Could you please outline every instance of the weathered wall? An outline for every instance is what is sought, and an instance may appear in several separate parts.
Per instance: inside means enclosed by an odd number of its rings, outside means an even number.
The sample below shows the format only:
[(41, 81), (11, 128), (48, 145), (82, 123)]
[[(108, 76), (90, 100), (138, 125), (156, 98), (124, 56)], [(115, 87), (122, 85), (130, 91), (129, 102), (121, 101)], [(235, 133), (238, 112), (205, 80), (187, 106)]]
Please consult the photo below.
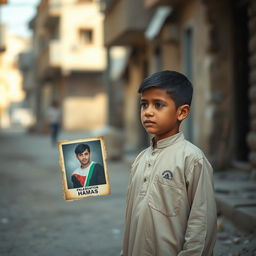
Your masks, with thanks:
[(63, 128), (66, 130), (93, 130), (101, 127), (105, 125), (106, 121), (106, 96), (102, 83), (102, 75), (98, 74), (84, 74), (72, 74), (63, 81), (64, 85), (63, 98), (62, 102), (63, 112)]

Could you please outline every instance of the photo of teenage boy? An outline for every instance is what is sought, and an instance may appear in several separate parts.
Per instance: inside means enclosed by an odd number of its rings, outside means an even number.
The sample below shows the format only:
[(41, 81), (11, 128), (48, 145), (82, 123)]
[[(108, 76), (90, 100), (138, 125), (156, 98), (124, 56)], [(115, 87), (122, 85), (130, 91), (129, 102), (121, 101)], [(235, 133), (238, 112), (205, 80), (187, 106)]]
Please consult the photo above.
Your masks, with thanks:
[(141, 121), (146, 131), (154, 136), (149, 147), (139, 154), (132, 165), (128, 189), (126, 213), (122, 255), (129, 256), (158, 255), (163, 256), (167, 255), (178, 256), (212, 256), (216, 233), (216, 205), (214, 195), (212, 167), (201, 150), (184, 138), (183, 132), (179, 131), (180, 124), (189, 115), (193, 90), (191, 82), (182, 74), (174, 71), (163, 71), (151, 75), (143, 81), (139, 89), (141, 101)]
[(81, 143), (76, 146), (75, 151), (76, 157), (80, 163), (80, 166), (72, 173), (71, 178), (73, 185), (74, 188), (85, 187), (89, 186), (106, 184), (106, 181), (103, 166), (98, 163), (91, 161), (91, 151), (89, 146), (90, 145)]

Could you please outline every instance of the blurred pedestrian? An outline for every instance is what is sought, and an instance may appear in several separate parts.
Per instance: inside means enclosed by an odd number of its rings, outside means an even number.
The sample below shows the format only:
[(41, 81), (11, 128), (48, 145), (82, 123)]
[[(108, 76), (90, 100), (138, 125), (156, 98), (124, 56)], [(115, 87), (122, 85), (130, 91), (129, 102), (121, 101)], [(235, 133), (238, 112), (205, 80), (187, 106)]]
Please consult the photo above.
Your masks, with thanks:
[(50, 130), (51, 136), (51, 141), (53, 146), (55, 146), (58, 138), (60, 128), (61, 116), (61, 111), (59, 107), (59, 103), (55, 100), (53, 101), (52, 101), (51, 105), (48, 110), (47, 113), (47, 119)]
[(139, 89), (141, 100), (141, 122), (147, 132), (154, 135), (150, 146), (139, 154), (132, 165), (130, 181), (128, 187), (123, 250), (123, 256), (169, 255), (176, 256), (212, 256), (216, 233), (216, 205), (214, 197), (213, 180), (213, 171), (211, 166), (204, 154), (200, 149), (185, 139), (183, 134), (179, 129), (181, 122), (189, 115), (193, 90), (191, 82), (182, 74), (174, 71), (163, 71), (154, 74), (144, 80)]

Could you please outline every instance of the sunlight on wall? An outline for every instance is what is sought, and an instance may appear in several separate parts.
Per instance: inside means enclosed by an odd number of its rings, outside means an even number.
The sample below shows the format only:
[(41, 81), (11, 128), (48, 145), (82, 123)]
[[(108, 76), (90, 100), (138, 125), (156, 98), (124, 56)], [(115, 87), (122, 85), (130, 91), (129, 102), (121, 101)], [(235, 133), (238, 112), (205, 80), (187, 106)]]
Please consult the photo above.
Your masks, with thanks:
[(105, 94), (102, 93), (90, 98), (88, 97), (68, 97), (64, 102), (63, 106), (65, 114), (63, 121), (63, 125), (65, 130), (94, 130), (99, 128), (105, 125), (106, 119), (106, 101), (107, 99)]

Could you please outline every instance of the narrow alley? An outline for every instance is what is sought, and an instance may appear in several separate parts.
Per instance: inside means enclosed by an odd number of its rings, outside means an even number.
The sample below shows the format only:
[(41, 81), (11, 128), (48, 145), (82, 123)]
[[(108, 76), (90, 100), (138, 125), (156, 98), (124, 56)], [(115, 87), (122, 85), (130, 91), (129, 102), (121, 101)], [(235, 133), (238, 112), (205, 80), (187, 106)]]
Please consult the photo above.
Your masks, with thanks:
[[(108, 196), (88, 198), (70, 202), (65, 202), (63, 198), (61, 179), (61, 170), (58, 164), (58, 154), (57, 149), (51, 146), (49, 138), (44, 135), (30, 135), (19, 132), (7, 132), (0, 134), (1, 145), (0, 150), (1, 167), (0, 190), (1, 195), (0, 204), (0, 255), (6, 256), (37, 255), (41, 256), (48, 255), (96, 256), (103, 255), (110, 256), (119, 255), (122, 239), (125, 200), (129, 171), (129, 164), (120, 161), (108, 162), (108, 167), (112, 194)], [(255, 237), (242, 232), (236, 228), (226, 219), (219, 219), (219, 231), (215, 251), (215, 256), (236, 256), (241, 255), (252, 256), (256, 255)], [(66, 134), (64, 138), (76, 138), (82, 134)]]

